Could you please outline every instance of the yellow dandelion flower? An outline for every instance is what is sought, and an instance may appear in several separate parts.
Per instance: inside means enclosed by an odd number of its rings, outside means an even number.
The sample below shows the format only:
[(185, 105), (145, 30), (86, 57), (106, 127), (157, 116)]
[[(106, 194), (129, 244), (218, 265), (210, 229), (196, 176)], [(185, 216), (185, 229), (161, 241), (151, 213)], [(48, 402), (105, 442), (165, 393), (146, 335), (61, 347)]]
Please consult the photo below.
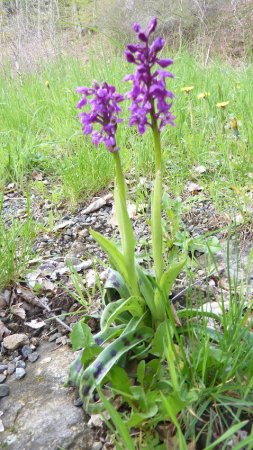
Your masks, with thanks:
[(216, 107), (223, 109), (227, 108), (226, 107), (229, 103), (229, 101), (224, 101), (226, 102), (221, 102), (216, 104)]
[(210, 92), (201, 92), (203, 93), (199, 93), (197, 96), (198, 99), (204, 99), (210, 96)]
[(48, 80), (45, 81), (45, 86), (48, 88), (50, 88), (50, 84)]
[(183, 92), (187, 94), (189, 94), (191, 90), (192, 91), (194, 88), (194, 86), (185, 86), (187, 87), (182, 87), (181, 90), (181, 92)]

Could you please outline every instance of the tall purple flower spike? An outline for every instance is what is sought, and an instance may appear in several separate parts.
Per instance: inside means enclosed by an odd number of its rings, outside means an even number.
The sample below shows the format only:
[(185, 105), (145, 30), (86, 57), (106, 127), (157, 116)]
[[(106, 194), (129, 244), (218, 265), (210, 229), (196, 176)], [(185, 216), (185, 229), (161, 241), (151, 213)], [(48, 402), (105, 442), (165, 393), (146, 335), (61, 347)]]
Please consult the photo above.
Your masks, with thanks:
[[(121, 94), (117, 93), (115, 87), (104, 82), (103, 82), (101, 86), (95, 81), (92, 88), (82, 87), (77, 87), (77, 92), (83, 96), (77, 105), (77, 109), (82, 109), (88, 102), (91, 106), (91, 110), (87, 113), (82, 111), (79, 115), (81, 119), (83, 132), (85, 135), (92, 134), (92, 141), (97, 148), (100, 143), (104, 143), (107, 148), (111, 153), (119, 150), (116, 143), (116, 136), (117, 124), (123, 121), (118, 116), (122, 109), (117, 105), (125, 99)], [(100, 130), (93, 129), (94, 124), (98, 123)], [(87, 97), (92, 97), (88, 101)]]
[[(157, 24), (157, 19), (153, 18), (149, 23), (146, 31), (142, 30), (139, 24), (134, 24), (133, 29), (138, 35), (139, 42), (135, 45), (129, 44), (125, 53), (127, 61), (136, 65), (137, 67), (135, 74), (127, 75), (123, 81), (130, 81), (134, 84), (132, 89), (126, 96), (133, 101), (130, 107), (131, 115), (129, 126), (137, 125), (140, 133), (143, 134), (146, 130), (146, 126), (153, 127), (155, 122), (160, 130), (167, 124), (174, 125), (175, 118), (171, 112), (173, 93), (166, 88), (166, 78), (173, 78), (173, 74), (163, 69), (174, 63), (171, 59), (159, 59), (157, 56), (164, 46), (165, 42), (161, 37), (157, 37), (151, 44), (149, 43), (150, 35), (155, 31)], [(153, 69), (156, 64), (161, 67), (153, 71)], [(149, 115), (151, 120), (148, 120)]]

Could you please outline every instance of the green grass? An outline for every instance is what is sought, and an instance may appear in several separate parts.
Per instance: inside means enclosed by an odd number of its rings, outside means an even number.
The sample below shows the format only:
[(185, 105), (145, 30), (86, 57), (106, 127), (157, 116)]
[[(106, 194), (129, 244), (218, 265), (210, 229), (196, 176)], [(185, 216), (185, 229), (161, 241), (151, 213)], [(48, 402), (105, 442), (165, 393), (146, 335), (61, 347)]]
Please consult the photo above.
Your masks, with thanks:
[[(78, 99), (74, 89), (79, 85), (90, 85), (93, 79), (100, 81), (104, 79), (116, 85), (120, 91), (126, 92), (129, 83), (121, 83), (122, 77), (132, 69), (120, 55), (107, 55), (99, 48), (99, 55), (91, 55), (88, 63), (84, 64), (76, 60), (60, 59), (55, 63), (43, 65), (38, 73), (23, 75), (22, 80), (5, 76), (0, 79), (1, 106), (0, 113), (0, 182), (3, 186), (7, 180), (14, 180), (23, 185), (29, 181), (33, 170), (39, 171), (50, 180), (57, 191), (56, 200), (65, 199), (73, 205), (107, 186), (113, 177), (112, 160), (103, 147), (96, 150), (91, 146), (90, 139), (82, 136), (75, 106)], [(173, 69), (175, 76), (170, 85), (176, 96), (173, 109), (176, 116), (176, 128), (167, 127), (163, 134), (163, 141), (166, 182), (171, 192), (176, 195), (181, 193), (186, 183), (192, 176), (193, 167), (202, 164), (207, 168), (200, 181), (206, 191), (220, 208), (229, 200), (231, 208), (250, 202), (246, 195), (251, 186), (251, 179), (253, 156), (251, 151), (253, 111), (251, 107), (253, 98), (253, 87), (251, 81), (252, 65), (233, 67), (221, 61), (215, 61), (205, 68), (198, 59), (186, 53), (176, 54)], [(149, 132), (141, 140), (134, 129), (128, 129), (127, 122), (118, 130), (118, 139), (126, 170), (130, 171), (134, 164), (136, 177), (144, 174), (149, 175), (152, 171), (152, 136)], [(234, 116), (239, 122), (240, 139), (236, 139), (232, 130), (228, 128)], [(224, 111), (217, 109), (216, 103), (225, 100), (231, 102)], [(209, 99), (197, 100), (197, 94), (206, 91), (210, 92)], [(189, 85), (195, 86), (189, 95), (184, 94), (180, 89)], [(129, 114), (125, 105), (125, 118)], [(44, 83), (49, 80), (49, 89)]]
[[(6, 221), (0, 216), (0, 289), (2, 289), (17, 281), (22, 278), (26, 270), (33, 255), (34, 255), (33, 244), (36, 233), (36, 225), (30, 215), (29, 208), (29, 202), (28, 204), (26, 217), (22, 220), (18, 219), (14, 219)], [(0, 213), (1, 211), (1, 203), (0, 205)]]

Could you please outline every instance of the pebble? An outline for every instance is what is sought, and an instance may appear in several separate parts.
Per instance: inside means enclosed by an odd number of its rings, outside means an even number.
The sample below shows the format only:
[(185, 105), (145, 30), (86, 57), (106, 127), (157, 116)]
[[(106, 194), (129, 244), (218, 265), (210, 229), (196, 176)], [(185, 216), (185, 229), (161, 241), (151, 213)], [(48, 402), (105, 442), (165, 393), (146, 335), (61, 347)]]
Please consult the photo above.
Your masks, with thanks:
[(81, 398), (77, 398), (79, 399), (75, 399), (74, 402), (74, 406), (78, 407), (82, 407), (83, 405), (83, 400), (82, 402)]
[(21, 350), (21, 352), (24, 358), (27, 359), (29, 354), (32, 353), (32, 348), (31, 350), (30, 346), (26, 345), (24, 345)]
[(24, 361), (20, 360), (16, 362), (16, 368), (21, 368), (25, 369), (26, 365), (26, 363)]
[(22, 334), (16, 333), (18, 334), (13, 334), (5, 337), (3, 341), (4, 347), (8, 350), (12, 351), (15, 350), (24, 344), (25, 344), (28, 339), (28, 337), (26, 334), (20, 333)]
[(32, 337), (31, 340), (31, 344), (37, 347), (39, 344), (39, 339), (35, 337)]
[(6, 375), (4, 374), (0, 374), (0, 383), (3, 383), (6, 379)]
[(0, 373), (2, 373), (6, 370), (8, 369), (8, 365), (6, 364), (0, 364)]
[(22, 379), (26, 374), (26, 370), (23, 368), (16, 368), (16, 372), (15, 373), (16, 379)]
[(34, 362), (39, 358), (39, 353), (35, 351), (35, 352), (32, 353), (28, 355), (28, 360), (33, 363)]
[(8, 385), (6, 384), (0, 384), (0, 398), (3, 397), (5, 397), (9, 395), (10, 389)]
[(91, 450), (101, 450), (103, 446), (104, 445), (100, 442), (95, 442), (92, 447)]
[(55, 341), (56, 340), (61, 337), (61, 335), (58, 331), (57, 333), (55, 333), (50, 336), (49, 337), (48, 341), (51, 342)]
[(16, 368), (16, 364), (13, 362), (9, 362), (11, 363), (8, 363), (7, 373), (10, 375), (13, 374)]

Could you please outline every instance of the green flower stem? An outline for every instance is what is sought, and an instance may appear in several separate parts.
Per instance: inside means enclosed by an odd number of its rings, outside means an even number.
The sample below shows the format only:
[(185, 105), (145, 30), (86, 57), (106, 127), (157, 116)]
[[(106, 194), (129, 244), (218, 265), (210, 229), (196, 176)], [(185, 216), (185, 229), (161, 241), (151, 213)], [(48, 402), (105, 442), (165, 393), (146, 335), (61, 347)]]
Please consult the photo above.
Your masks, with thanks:
[(115, 196), (115, 205), (117, 218), (121, 239), (122, 246), (122, 250), (124, 257), (128, 273), (128, 282), (131, 290), (132, 295), (140, 295), (138, 284), (138, 280), (135, 265), (135, 238), (130, 218), (129, 217), (127, 209), (126, 192), (126, 186), (121, 163), (119, 152), (118, 151), (113, 153), (116, 171)]
[(157, 126), (157, 123), (153, 118), (152, 123), (152, 127), (154, 139), (155, 155), (155, 179), (152, 200), (151, 222), (152, 230), (152, 244), (154, 263), (155, 274), (157, 283), (159, 284), (163, 273), (163, 261), (162, 248), (163, 244), (161, 216), (162, 212), (162, 167), (161, 146), (160, 133)]

